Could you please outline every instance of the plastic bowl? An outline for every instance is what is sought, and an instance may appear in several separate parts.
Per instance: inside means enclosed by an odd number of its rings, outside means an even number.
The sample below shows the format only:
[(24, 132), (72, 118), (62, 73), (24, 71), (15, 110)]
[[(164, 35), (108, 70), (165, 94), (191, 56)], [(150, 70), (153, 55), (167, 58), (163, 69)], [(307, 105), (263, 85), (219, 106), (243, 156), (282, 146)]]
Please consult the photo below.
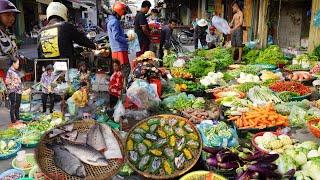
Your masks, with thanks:
[(11, 158), (16, 156), (18, 151), (21, 149), (21, 144), (17, 142), (16, 141), (16, 145), (14, 151), (12, 153), (3, 155), (0, 155), (0, 160), (10, 159)]
[(29, 168), (22, 169), (16, 166), (16, 158), (13, 159), (12, 163), (12, 167), (15, 169), (23, 170), (25, 174), (29, 174), (29, 173), (31, 170), (36, 164), (35, 155), (32, 153), (27, 153), (26, 156), (26, 160), (29, 164), (30, 162), (32, 166)]
[(309, 120), (307, 123), (307, 125), (309, 130), (315, 137), (320, 138), (320, 129), (313, 126), (320, 121), (320, 119), (311, 119), (313, 120)]
[(24, 177), (25, 175), (24, 171), (23, 171), (19, 169), (10, 169), (0, 174), (0, 179), (5, 179), (3, 178), (9, 175), (14, 173), (21, 174), (21, 177)]

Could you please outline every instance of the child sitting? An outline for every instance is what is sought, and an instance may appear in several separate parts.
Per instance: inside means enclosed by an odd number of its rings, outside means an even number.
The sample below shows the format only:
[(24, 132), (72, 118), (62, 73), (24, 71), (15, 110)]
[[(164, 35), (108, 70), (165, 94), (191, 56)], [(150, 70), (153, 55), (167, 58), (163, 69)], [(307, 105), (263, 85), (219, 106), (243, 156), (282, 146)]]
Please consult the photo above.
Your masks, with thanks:
[(120, 62), (117, 60), (113, 60), (113, 69), (114, 71), (110, 79), (109, 88), (110, 103), (110, 107), (114, 107), (119, 99), (121, 95), (121, 92), (123, 88), (124, 78), (120, 68)]

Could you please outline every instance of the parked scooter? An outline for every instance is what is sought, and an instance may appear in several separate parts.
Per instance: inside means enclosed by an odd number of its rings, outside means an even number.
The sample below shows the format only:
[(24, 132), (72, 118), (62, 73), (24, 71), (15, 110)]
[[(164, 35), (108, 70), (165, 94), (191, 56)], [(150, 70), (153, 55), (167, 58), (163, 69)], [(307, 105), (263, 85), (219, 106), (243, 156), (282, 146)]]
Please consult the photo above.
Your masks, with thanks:
[(187, 30), (182, 30), (178, 33), (177, 37), (178, 35), (178, 40), (181, 44), (185, 45), (190, 44), (192, 44), (193, 40), (193, 38), (194, 30), (189, 29)]

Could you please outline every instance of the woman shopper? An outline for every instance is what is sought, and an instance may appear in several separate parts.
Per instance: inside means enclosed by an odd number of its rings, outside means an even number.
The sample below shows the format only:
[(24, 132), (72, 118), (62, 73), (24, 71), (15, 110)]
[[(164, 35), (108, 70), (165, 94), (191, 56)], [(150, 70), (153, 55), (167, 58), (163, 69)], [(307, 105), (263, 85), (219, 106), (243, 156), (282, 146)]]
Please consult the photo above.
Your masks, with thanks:
[(19, 70), (19, 59), (15, 58), (11, 60), (13, 61), (12, 65), (8, 70), (5, 82), (7, 86), (7, 90), (9, 94), (10, 108), (10, 114), (11, 122), (13, 123), (15, 123), (20, 120), (19, 111), (21, 100), (22, 89), (23, 87), (21, 79), (19, 75), (18, 68)]
[(9, 29), (14, 25), (15, 21), (16, 15), (20, 13), (20, 12), (14, 5), (14, 4), (7, 0), (0, 0), (0, 65), (1, 69), (6, 72), (9, 68), (13, 59), (18, 57), (17, 44), (16, 46), (15, 40), (15, 36), (10, 33)]

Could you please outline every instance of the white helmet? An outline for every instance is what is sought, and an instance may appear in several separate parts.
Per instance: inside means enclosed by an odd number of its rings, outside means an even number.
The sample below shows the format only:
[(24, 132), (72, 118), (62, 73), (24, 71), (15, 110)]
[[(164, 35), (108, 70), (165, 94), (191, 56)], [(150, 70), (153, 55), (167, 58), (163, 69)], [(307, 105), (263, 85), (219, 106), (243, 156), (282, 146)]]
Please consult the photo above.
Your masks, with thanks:
[(47, 19), (48, 19), (52, 16), (58, 16), (65, 20), (66, 22), (68, 19), (67, 14), (68, 10), (66, 6), (61, 3), (57, 2), (51, 2), (48, 6), (46, 11)]

